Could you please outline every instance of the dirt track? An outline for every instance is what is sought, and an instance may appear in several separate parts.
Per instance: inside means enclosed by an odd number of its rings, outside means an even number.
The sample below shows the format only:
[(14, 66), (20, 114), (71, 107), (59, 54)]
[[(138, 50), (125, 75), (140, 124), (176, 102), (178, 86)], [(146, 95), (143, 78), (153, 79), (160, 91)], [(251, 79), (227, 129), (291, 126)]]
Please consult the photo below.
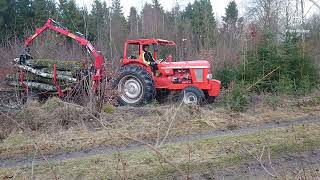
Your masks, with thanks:
[[(308, 171), (309, 174), (312, 174), (314, 179), (319, 179), (320, 171), (320, 149), (315, 151), (298, 153), (294, 154), (286, 154), (281, 155), (275, 159), (272, 159), (272, 166), (266, 164), (267, 171), (271, 171), (272, 174), (278, 178), (274, 179), (287, 179), (283, 176), (289, 176), (291, 178), (296, 177), (293, 179), (300, 179), (299, 177), (307, 179), (304, 175), (305, 171)], [(261, 167), (260, 163), (256, 161), (251, 161), (253, 162), (244, 163), (239, 166), (227, 167), (221, 170), (217, 169), (210, 172), (189, 175), (193, 179), (205, 180), (212, 179), (216, 179), (218, 176), (218, 179), (235, 179), (233, 180), (242, 179), (271, 179), (272, 177)]]
[[(188, 136), (185, 136), (169, 139), (164, 144), (176, 144), (205, 139), (209, 138), (225, 136), (232, 135), (239, 135), (277, 128), (284, 128), (289, 127), (293, 125), (299, 125), (313, 123), (320, 123), (320, 116), (307, 116), (309, 117), (299, 118), (292, 120), (262, 124), (263, 125), (254, 125), (247, 127), (243, 127), (238, 129), (230, 130), (218, 130), (206, 132), (198, 134), (192, 134)], [(87, 157), (98, 155), (105, 155), (115, 153), (119, 151), (119, 147), (100, 147), (93, 149), (89, 149), (82, 151), (67, 153), (62, 152), (58, 154), (55, 154), (44, 157), (39, 157), (34, 158), (33, 156), (25, 157), (14, 159), (0, 159), (0, 168), (12, 167), (23, 166), (30, 166), (34, 159), (34, 164), (39, 164), (43, 163), (47, 161), (52, 162), (57, 162), (72, 159), (78, 158)], [(147, 147), (142, 144), (138, 143), (133, 143), (122, 147), (120, 149), (122, 152), (147, 148)], [(150, 144), (154, 144), (154, 142), (149, 142)]]

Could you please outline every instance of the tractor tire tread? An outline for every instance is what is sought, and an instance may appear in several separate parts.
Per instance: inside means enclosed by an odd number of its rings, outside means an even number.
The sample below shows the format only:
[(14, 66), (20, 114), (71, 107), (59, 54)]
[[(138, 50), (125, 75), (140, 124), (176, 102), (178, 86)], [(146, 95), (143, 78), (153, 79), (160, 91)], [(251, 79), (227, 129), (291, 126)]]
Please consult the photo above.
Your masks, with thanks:
[[(140, 101), (132, 105), (133, 106), (142, 106), (148, 103), (149, 103), (155, 98), (156, 92), (153, 78), (152, 77), (148, 71), (142, 67), (138, 65), (128, 65), (121, 67), (118, 79), (116, 80), (114, 84), (114, 88), (117, 87), (117, 86), (119, 82), (122, 77), (129, 74), (133, 75), (142, 81), (144, 92), (145, 92), (143, 96), (144, 96)], [(119, 98), (118, 101), (119, 105), (127, 105), (126, 103), (121, 100), (121, 98)]]
[(187, 92), (192, 92), (199, 98), (199, 102), (196, 104), (201, 105), (203, 105), (203, 103), (205, 99), (205, 95), (203, 91), (203, 90), (200, 89), (194, 86), (189, 86), (187, 87), (181, 91), (180, 99), (182, 100), (184, 97), (184, 92), (189, 91)]

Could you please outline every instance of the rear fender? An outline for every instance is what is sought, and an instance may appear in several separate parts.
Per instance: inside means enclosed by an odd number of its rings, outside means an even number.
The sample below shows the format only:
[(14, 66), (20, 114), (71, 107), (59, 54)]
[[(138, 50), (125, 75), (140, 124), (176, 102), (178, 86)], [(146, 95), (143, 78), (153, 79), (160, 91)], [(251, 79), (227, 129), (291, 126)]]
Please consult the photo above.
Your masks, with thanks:
[(151, 70), (150, 66), (146, 65), (147, 64), (142, 63), (139, 61), (130, 61), (125, 63), (121, 66), (123, 67), (129, 65), (135, 65), (140, 66), (144, 68), (151, 74), (152, 74), (152, 70)]

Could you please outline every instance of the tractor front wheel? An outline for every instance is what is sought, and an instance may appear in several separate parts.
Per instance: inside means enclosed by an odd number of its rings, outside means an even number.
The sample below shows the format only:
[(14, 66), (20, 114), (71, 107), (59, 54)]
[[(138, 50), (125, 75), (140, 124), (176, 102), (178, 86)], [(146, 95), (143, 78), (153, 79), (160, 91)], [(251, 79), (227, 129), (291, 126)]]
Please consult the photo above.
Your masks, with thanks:
[(120, 105), (139, 106), (143, 105), (150, 102), (154, 99), (155, 95), (155, 88), (154, 83), (152, 77), (148, 72), (147, 70), (140, 66), (136, 65), (129, 65), (122, 67), (120, 71), (120, 76), (116, 79), (117, 89), (119, 94), (118, 98), (118, 102)]
[(192, 86), (186, 88), (181, 91), (181, 95), (180, 96), (184, 104), (189, 105), (202, 105), (203, 101), (205, 97), (205, 96), (202, 90), (196, 87)]

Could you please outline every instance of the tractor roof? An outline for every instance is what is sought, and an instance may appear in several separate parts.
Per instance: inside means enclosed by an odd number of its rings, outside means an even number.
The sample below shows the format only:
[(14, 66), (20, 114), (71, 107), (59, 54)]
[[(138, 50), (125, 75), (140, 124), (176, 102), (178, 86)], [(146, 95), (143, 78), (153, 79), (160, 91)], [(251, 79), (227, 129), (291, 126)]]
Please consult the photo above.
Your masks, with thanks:
[(174, 41), (170, 41), (161, 39), (157, 39), (153, 38), (151, 39), (145, 39), (131, 40), (127, 40), (127, 43), (130, 44), (138, 44), (142, 45), (147, 44), (155, 44), (166, 45), (171, 46), (176, 45)]

